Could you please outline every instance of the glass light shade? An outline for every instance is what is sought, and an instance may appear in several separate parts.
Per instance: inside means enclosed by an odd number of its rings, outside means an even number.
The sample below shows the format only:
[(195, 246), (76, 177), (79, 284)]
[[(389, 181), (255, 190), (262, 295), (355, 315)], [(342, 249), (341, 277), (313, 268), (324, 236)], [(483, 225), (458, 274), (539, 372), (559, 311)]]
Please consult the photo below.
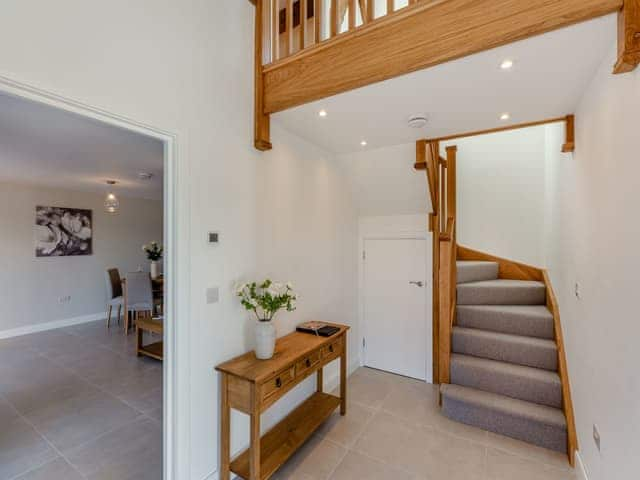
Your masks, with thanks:
[(119, 207), (119, 201), (117, 197), (111, 192), (109, 192), (106, 197), (104, 203), (104, 207), (106, 212), (109, 213), (115, 213), (118, 211)]

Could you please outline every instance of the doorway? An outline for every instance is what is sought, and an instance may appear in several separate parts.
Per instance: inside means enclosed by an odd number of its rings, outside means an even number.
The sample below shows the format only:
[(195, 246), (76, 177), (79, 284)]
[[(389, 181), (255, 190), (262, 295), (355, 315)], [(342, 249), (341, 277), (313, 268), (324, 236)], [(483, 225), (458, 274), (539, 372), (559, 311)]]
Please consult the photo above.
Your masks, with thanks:
[[(0, 94), (25, 115), (6, 116), (27, 133), (32, 126), (21, 103), (37, 116), (40, 108), (65, 119), (42, 122), (50, 135), (41, 135), (30, 142), (28, 155), (21, 158), (36, 160), (36, 149), (46, 143), (52, 155), (42, 159), (43, 169), (32, 185), (28, 179), (15, 178), (9, 191), (24, 208), (13, 210), (14, 222), (20, 222), (16, 214), (25, 210), (24, 233), (32, 236), (15, 249), (11, 262), (18, 262), (20, 254), (36, 273), (31, 277), (35, 284), (44, 266), (58, 274), (58, 282), (48, 282), (55, 309), (44, 306), (33, 314), (39, 320), (25, 325), (5, 324), (0, 336), (7, 355), (16, 353), (16, 362), (3, 362), (2, 406), (21, 436), (24, 432), (36, 446), (43, 446), (38, 460), (26, 455), (22, 463), (14, 455), (11, 463), (1, 462), (0, 476), (43, 475), (53, 480), (59, 476), (75, 479), (74, 474), (89, 475), (91, 457), (101, 456), (107, 451), (99, 444), (125, 428), (125, 434), (148, 435), (158, 463), (144, 467), (158, 477), (171, 477), (175, 362), (172, 321), (176, 312), (175, 225), (176, 219), (175, 137), (27, 86), (0, 80)], [(152, 306), (147, 317), (163, 317), (164, 331), (143, 333), (145, 344), (164, 340), (163, 363), (147, 356), (137, 356), (135, 328), (124, 329), (125, 308), (112, 308), (104, 291), (108, 267), (118, 267), (122, 277), (151, 277), (149, 257), (141, 251), (142, 244), (155, 240), (164, 244), (164, 261), (151, 282)], [(61, 155), (61, 165), (93, 157), (92, 143), (109, 147), (101, 149), (103, 170), (96, 176), (64, 167), (58, 172), (44, 171), (54, 162), (53, 154), (60, 139), (74, 131), (69, 125), (85, 121), (91, 132), (75, 154)], [(112, 162), (124, 146), (153, 145), (156, 173), (152, 165), (133, 165), (130, 171), (122, 172)], [(37, 177), (37, 161), (25, 168), (4, 168), (4, 181), (21, 172)], [(65, 233), (69, 228), (55, 228), (59, 218), (81, 227), (75, 237)], [(49, 405), (39, 405), (38, 393), (47, 384), (56, 391), (47, 393)], [(19, 151), (15, 135), (4, 153), (8, 155)], [(77, 422), (77, 429), (63, 422), (65, 414), (72, 422), (83, 415), (89, 420)], [(11, 241), (16, 240), (19, 228), (2, 229)], [(31, 295), (32, 304), (47, 303), (44, 295)], [(87, 305), (101, 304), (90, 313), (79, 311)], [(29, 297), (24, 291), (9, 298), (17, 301)], [(98, 283), (92, 294), (78, 289)], [(85, 267), (77, 277), (70, 271), (77, 266)], [(128, 478), (141, 478), (146, 474), (137, 470)], [(66, 171), (78, 174), (72, 178), (61, 178)], [(119, 461), (133, 451), (127, 446)], [(119, 200), (106, 205), (112, 193)], [(105, 181), (125, 175), (114, 184)], [(49, 224), (38, 224), (38, 219), (49, 219)], [(29, 198), (28, 210), (20, 199)], [(7, 284), (12, 292), (19, 283)], [(64, 230), (63, 241), (55, 233)], [(54, 233), (45, 236), (45, 227)], [(64, 316), (53, 315), (60, 309)]]
[(428, 247), (426, 238), (369, 238), (364, 240), (363, 295), (363, 317), (364, 321), (363, 362), (366, 366), (421, 380), (430, 381), (432, 356), (431, 351), (431, 314), (429, 266), (430, 257), (427, 253)]

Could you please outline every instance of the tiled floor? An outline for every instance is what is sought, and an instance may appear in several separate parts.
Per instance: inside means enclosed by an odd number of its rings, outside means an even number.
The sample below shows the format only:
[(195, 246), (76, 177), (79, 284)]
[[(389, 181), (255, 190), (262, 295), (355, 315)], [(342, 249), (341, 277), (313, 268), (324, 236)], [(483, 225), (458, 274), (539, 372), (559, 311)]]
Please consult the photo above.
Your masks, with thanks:
[(135, 355), (135, 335), (124, 336), (122, 328), (113, 327), (107, 331), (105, 321), (100, 321), (8, 339), (0, 340), (0, 469), (0, 480), (161, 480), (162, 473), (162, 365), (157, 361)]
[(360, 368), (349, 379), (349, 404), (347, 416), (341, 418), (337, 411), (330, 419), (273, 478), (280, 480), (418, 480), (573, 480), (577, 478), (563, 455), (450, 421), (440, 414), (437, 403), (437, 388), (431, 385), (371, 369)]

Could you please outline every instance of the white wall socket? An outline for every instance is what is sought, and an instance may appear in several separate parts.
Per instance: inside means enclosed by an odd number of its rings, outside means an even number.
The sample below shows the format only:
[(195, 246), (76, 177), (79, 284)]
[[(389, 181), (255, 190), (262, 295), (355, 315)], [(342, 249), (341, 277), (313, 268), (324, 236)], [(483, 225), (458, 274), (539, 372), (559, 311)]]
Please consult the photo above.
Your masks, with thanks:
[(58, 303), (62, 304), (66, 303), (70, 303), (71, 301), (71, 296), (69, 295), (65, 296), (63, 296), (58, 298)]

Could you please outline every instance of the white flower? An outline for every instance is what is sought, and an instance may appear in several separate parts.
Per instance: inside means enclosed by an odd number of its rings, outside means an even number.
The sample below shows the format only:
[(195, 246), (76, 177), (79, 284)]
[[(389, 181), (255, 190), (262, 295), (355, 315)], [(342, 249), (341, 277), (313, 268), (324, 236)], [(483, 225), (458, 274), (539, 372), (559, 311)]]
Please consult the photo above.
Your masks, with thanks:
[(247, 286), (247, 284), (245, 283), (241, 283), (236, 285), (235, 290), (237, 294), (238, 295), (242, 295)]
[(293, 290), (294, 288), (293, 284), (290, 281), (286, 283), (286, 287), (290, 290)]
[(254, 299), (249, 299), (248, 301), (253, 307), (257, 307), (258, 306), (258, 302)]

